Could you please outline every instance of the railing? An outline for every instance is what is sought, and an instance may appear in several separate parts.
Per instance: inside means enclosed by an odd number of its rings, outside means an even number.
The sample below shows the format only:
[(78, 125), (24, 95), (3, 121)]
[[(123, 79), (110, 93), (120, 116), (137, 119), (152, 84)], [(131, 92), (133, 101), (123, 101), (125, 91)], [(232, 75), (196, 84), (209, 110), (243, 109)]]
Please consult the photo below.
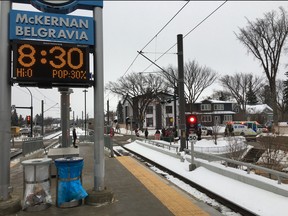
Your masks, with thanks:
[(139, 137), (137, 137), (137, 140), (139, 140), (145, 143), (151, 144), (158, 147), (166, 148), (170, 150), (173, 149), (177, 152), (179, 151), (179, 146), (175, 146), (170, 144), (167, 144), (159, 140), (158, 142), (158, 140), (154, 140), (146, 139)]
[(35, 138), (27, 138), (23, 139), (22, 148), (22, 154), (25, 155), (26, 155), (33, 152), (38, 150), (42, 148), (44, 148), (43, 139), (43, 137), (37, 137)]
[[(278, 194), (282, 196), (288, 197), (288, 190), (284, 187), (279, 186), (262, 179), (258, 178), (254, 178), (253, 176), (249, 175), (242, 174), (235, 170), (231, 169), (227, 169), (227, 167), (233, 165), (233, 168), (241, 168), (246, 169), (247, 174), (250, 174), (251, 170), (258, 170), (267, 173), (270, 177), (274, 176), (278, 179), (278, 184), (281, 184), (284, 179), (288, 180), (288, 174), (273, 170), (263, 167), (252, 164), (241, 162), (215, 155), (204, 153), (194, 151), (193, 155), (198, 160), (192, 160), (192, 158), (187, 155), (184, 158), (181, 154), (165, 150), (156, 145), (152, 146), (151, 144), (155, 142), (155, 141), (150, 142), (146, 141), (146, 143), (139, 139), (137, 143), (144, 145), (150, 148), (167, 155), (180, 159), (182, 162), (186, 160), (190, 162), (194, 161), (195, 165), (198, 167), (203, 167), (213, 172), (217, 173), (221, 175), (250, 185), (274, 193)], [(212, 161), (218, 161), (226, 166), (226, 168), (216, 163), (209, 163)], [(191, 155), (191, 151), (188, 149), (184, 149), (185, 153)]]
[[(104, 134), (104, 147), (105, 147), (110, 150), (111, 157), (114, 157), (113, 146), (113, 141), (109, 135)], [(82, 135), (80, 136), (79, 137), (79, 141), (82, 142), (94, 142), (94, 135), (85, 135), (87, 136)]]
[[(262, 171), (270, 176), (272, 175), (276, 177), (278, 181), (278, 184), (281, 184), (283, 178), (284, 179), (288, 179), (288, 174), (274, 170), (263, 167), (256, 165), (239, 161), (233, 160), (234, 159), (225, 158), (220, 156), (204, 153), (199, 152), (195, 151), (194, 154), (195, 157), (198, 158), (206, 160), (210, 162), (213, 161), (222, 161), (222, 165), (223, 163), (226, 167), (229, 165), (237, 165), (232, 167), (245, 167), (246, 169), (247, 174), (250, 174), (251, 170), (258, 170)], [(184, 150), (187, 154), (191, 154), (191, 150), (187, 149), (184, 149)]]
[[(215, 145), (215, 147), (208, 147), (194, 146), (194, 150), (198, 152), (219, 154), (223, 154), (230, 153), (231, 151), (231, 146), (227, 145), (228, 146), (219, 146)], [(240, 150), (244, 149), (248, 146), (247, 145), (246, 143), (241, 143), (237, 144), (237, 149)]]

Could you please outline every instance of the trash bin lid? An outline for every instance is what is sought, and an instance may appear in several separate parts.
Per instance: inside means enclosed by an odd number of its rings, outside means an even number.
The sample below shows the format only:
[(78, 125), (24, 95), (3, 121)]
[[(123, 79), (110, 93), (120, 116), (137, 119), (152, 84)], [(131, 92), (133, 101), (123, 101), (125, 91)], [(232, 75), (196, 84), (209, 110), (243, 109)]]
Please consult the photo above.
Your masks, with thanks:
[(61, 158), (55, 159), (55, 163), (56, 167), (61, 167), (74, 166), (78, 166), (83, 165), (83, 158), (79, 157), (64, 157), (66, 158)]
[(21, 163), (23, 166), (28, 165), (40, 165), (49, 164), (53, 161), (52, 160), (51, 158), (38, 158), (36, 159), (31, 159), (22, 161)]
[(61, 158), (55, 159), (55, 162), (60, 163), (78, 162), (83, 161), (83, 158), (81, 157), (63, 157), (65, 158)]

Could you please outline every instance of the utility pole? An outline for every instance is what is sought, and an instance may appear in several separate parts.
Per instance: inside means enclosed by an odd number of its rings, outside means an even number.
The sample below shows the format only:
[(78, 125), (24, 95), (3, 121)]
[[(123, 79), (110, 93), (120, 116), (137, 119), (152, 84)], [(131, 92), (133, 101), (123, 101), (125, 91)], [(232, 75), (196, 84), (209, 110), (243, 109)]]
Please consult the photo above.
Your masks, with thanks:
[(179, 124), (179, 128), (181, 132), (180, 137), (180, 151), (183, 151), (186, 146), (186, 133), (185, 114), (185, 106), (184, 87), (184, 70), (183, 51), (183, 36), (184, 35), (180, 34), (178, 35), (177, 36), (177, 43), (178, 63), (178, 76), (179, 104), (179, 117), (180, 121)]

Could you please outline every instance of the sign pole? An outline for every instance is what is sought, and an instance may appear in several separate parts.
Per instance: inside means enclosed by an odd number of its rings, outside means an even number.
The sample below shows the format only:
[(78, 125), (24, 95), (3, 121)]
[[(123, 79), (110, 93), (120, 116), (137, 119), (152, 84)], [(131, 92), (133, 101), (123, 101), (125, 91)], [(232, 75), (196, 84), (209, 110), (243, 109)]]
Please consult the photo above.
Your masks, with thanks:
[(11, 195), (10, 176), (10, 149), (11, 127), (11, 87), (9, 82), (10, 78), (10, 68), (11, 56), (10, 52), (8, 35), (9, 23), (9, 12), (12, 7), (12, 1), (0, 1), (0, 42), (0, 56), (1, 54), (0, 63), (1, 67), (0, 78), (0, 93), (1, 91), (0, 100), (0, 141), (0, 177), (0, 215), (12, 214), (20, 210), (21, 206), (20, 199)]
[(100, 203), (111, 202), (113, 199), (113, 194), (105, 188), (104, 181), (104, 168), (105, 164), (104, 149), (104, 78), (103, 55), (103, 22), (102, 7), (95, 7), (93, 11), (93, 15), (95, 20), (95, 35), (94, 60), (94, 135), (95, 133), (94, 140), (94, 188), (87, 191), (88, 195), (85, 199), (85, 203), (91, 205), (97, 205)]
[(0, 129), (0, 147), (1, 145), (0, 157), (1, 161), (0, 166), (0, 200), (7, 200), (9, 197), (9, 192), (8, 190), (10, 182), (10, 134), (11, 121), (10, 117), (11, 113), (11, 88), (8, 82), (9, 78), (8, 76), (9, 74), (10, 53), (8, 35), (8, 14), (11, 8), (11, 1), (1, 1), (0, 4), (1, 21), (0, 24), (1, 29), (0, 34), (0, 50), (1, 54), (0, 63), (1, 67), (0, 80), (0, 92), (2, 92), (0, 98), (0, 122), (1, 120)]

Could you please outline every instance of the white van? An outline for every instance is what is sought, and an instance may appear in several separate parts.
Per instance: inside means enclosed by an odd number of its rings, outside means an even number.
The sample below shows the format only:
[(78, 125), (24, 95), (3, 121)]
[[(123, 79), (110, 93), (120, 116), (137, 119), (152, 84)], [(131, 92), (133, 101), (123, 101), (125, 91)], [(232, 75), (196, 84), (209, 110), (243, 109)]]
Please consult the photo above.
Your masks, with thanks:
[(248, 126), (243, 124), (233, 124), (233, 132), (235, 136), (239, 136), (240, 135), (242, 136), (257, 135), (257, 131), (256, 133), (252, 128), (248, 128)]

